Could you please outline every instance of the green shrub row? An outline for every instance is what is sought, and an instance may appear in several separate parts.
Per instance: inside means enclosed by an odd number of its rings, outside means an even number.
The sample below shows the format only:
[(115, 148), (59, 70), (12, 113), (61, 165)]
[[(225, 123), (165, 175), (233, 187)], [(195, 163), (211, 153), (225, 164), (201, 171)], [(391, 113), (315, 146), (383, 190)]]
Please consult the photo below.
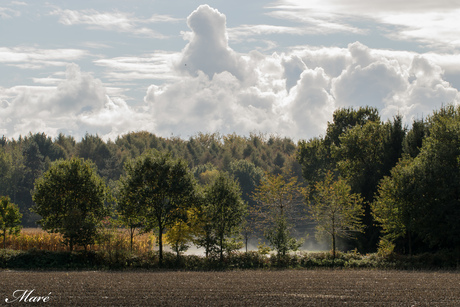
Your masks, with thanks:
[(363, 255), (355, 252), (337, 253), (335, 259), (329, 252), (313, 253), (304, 253), (290, 254), (280, 258), (275, 255), (263, 255), (253, 251), (249, 252), (236, 252), (225, 257), (221, 262), (219, 257), (211, 255), (207, 258), (195, 255), (185, 255), (178, 258), (175, 254), (166, 252), (161, 265), (159, 261), (158, 252), (151, 252), (143, 254), (137, 254), (124, 251), (110, 253), (101, 251), (97, 252), (92, 251), (84, 252), (59, 252), (32, 249), (28, 251), (0, 250), (0, 269), (48, 270), (108, 270), (153, 269), (190, 270), (221, 270), (244, 269), (268, 269), (291, 268), (295, 269), (304, 268), (310, 269), (319, 268), (344, 268), (412, 269), (460, 269), (459, 255), (448, 252), (443, 252), (410, 256), (391, 255), (384, 257), (374, 254)]

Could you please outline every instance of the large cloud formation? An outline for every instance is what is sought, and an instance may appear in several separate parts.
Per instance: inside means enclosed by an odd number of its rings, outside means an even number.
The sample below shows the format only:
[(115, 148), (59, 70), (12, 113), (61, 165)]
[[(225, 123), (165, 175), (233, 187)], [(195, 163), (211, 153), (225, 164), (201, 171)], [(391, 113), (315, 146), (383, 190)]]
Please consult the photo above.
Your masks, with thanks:
[(96, 79), (87, 73), (81, 72), (79, 66), (74, 63), (67, 66), (65, 77), (56, 87), (17, 87), (0, 91), (0, 96), (16, 96), (9, 102), (5, 99), (1, 105), (2, 121), (0, 125), (0, 133), (11, 136), (25, 135), (29, 132), (44, 132), (51, 136), (55, 136), (60, 133), (68, 134), (80, 137), (87, 133), (98, 134), (107, 138), (115, 138), (118, 134), (131, 130), (138, 130), (139, 124), (151, 129), (150, 125), (151, 119), (147, 112), (140, 112), (129, 107), (125, 101), (119, 98), (112, 99), (107, 96), (106, 91), (100, 80)]
[(313, 137), (324, 133), (328, 121), (332, 120), (332, 113), (337, 107), (362, 106), (370, 105), (378, 108), (385, 120), (400, 113), (409, 125), (413, 119), (427, 115), (443, 104), (460, 102), (459, 92), (443, 79), (443, 69), (423, 56), (413, 53), (382, 50), (373, 50), (358, 42), (350, 44), (347, 48), (322, 48), (298, 47), (287, 53), (267, 55), (254, 51), (242, 56), (229, 47), (224, 15), (204, 4), (189, 16), (187, 22), (193, 32), (188, 34), (189, 42), (182, 52), (180, 60), (175, 68), (181, 73), (185, 73), (184, 78), (174, 84), (154, 85), (149, 88), (145, 101), (152, 104), (157, 132), (166, 136), (173, 132), (183, 137), (193, 135), (196, 131), (246, 134), (253, 130), (287, 135), (296, 139)]
[(187, 138), (199, 132), (236, 133), (246, 135), (252, 132), (274, 133), (298, 139), (304, 139), (324, 134), (326, 126), (336, 108), (342, 107), (371, 105), (379, 109), (383, 119), (389, 119), (398, 114), (404, 117), (406, 124), (410, 124), (414, 118), (422, 118), (445, 104), (460, 102), (460, 92), (444, 79), (447, 68), (432, 54), (420, 54), (408, 52), (372, 49), (358, 42), (349, 44), (347, 48), (298, 46), (282, 53), (265, 54), (257, 51), (241, 54), (232, 49), (229, 45), (225, 15), (207, 5), (201, 5), (186, 20), (192, 32), (184, 33), (184, 38), (189, 41), (181, 52), (171, 55), (169, 78), (165, 79), (164, 83), (151, 85), (146, 92), (142, 105), (134, 107), (115, 94), (108, 96), (108, 90), (101, 81), (73, 64), (67, 66), (65, 76), (55, 87), (21, 86), (0, 89), (0, 110), (2, 117), (0, 132), (10, 137), (41, 131), (55, 137), (60, 131), (81, 138), (86, 132), (96, 133), (107, 139), (130, 131), (145, 130), (164, 136), (177, 135)]
[(195, 74), (199, 70), (211, 77), (216, 73), (228, 71), (238, 78), (244, 78), (246, 64), (243, 59), (232, 50), (228, 45), (228, 39), (226, 27), (226, 17), (217, 10), (212, 8), (207, 5), (202, 5), (187, 18), (187, 24), (193, 32), (188, 34), (190, 41), (188, 45), (184, 49), (182, 58), (179, 64), (179, 69)]

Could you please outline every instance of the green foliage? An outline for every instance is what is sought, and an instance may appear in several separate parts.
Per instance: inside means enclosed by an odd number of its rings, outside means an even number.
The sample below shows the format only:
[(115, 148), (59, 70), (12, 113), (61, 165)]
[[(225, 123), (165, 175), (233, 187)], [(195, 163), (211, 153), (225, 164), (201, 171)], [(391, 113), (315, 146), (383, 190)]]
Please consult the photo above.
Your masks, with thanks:
[(39, 223), (45, 231), (62, 233), (66, 243), (72, 251), (74, 245), (86, 246), (94, 243), (99, 222), (109, 213), (106, 203), (111, 198), (104, 183), (101, 178), (97, 175), (94, 167), (89, 161), (85, 161), (81, 159), (73, 158), (69, 160), (59, 160), (52, 164), (48, 170), (35, 183), (35, 188), (33, 192), (33, 199), (36, 204), (32, 210), (41, 216)]
[(312, 197), (312, 201), (309, 206), (311, 217), (317, 224), (317, 235), (320, 237), (325, 234), (329, 235), (332, 240), (332, 250), (334, 257), (336, 253), (336, 241), (337, 237), (351, 237), (354, 233), (363, 231), (363, 226), (361, 222), (361, 216), (365, 213), (362, 206), (363, 198), (358, 194), (352, 194), (350, 186), (341, 178), (335, 181), (331, 172), (326, 175), (325, 180), (316, 183)]
[(401, 117), (396, 117), (393, 122), (384, 123), (369, 121), (361, 126), (355, 126), (339, 137), (342, 144), (334, 149), (334, 153), (340, 175), (351, 185), (352, 192), (361, 194), (366, 202), (364, 207), (365, 211), (363, 222), (366, 227), (364, 236), (360, 236), (359, 244), (362, 251), (373, 251), (378, 241), (379, 229), (374, 226), (375, 223), (372, 217), (370, 207), (368, 204), (372, 202), (377, 191), (379, 182), (384, 176), (388, 175), (402, 154), (402, 143), (405, 132), (401, 125)]
[(460, 107), (448, 106), (433, 114), (429, 119), (429, 129), (419, 153), (415, 158), (402, 161), (391, 171), (391, 177), (384, 179), (381, 183), (377, 200), (374, 206), (374, 214), (382, 226), (386, 234), (386, 238), (401, 246), (395, 239), (406, 236), (402, 247), (408, 247), (407, 252), (411, 253), (413, 244), (417, 243), (417, 248), (424, 250), (429, 250), (433, 248), (457, 250), (460, 245), (460, 231), (458, 224), (460, 217), (460, 205), (458, 196), (460, 177)]
[(198, 206), (196, 212), (195, 211), (196, 217), (196, 222), (193, 242), (197, 247), (201, 247), (205, 249), (205, 257), (208, 258), (210, 254), (218, 252), (217, 247), (218, 243), (216, 233), (214, 229), (215, 224), (212, 218), (211, 211), (207, 209), (209, 205), (206, 200), (206, 196), (203, 192), (197, 194), (197, 202)]
[(427, 127), (426, 123), (422, 120), (414, 120), (412, 124), (412, 128), (407, 134), (403, 142), (403, 152), (413, 158), (417, 156), (419, 153), (423, 143), (423, 140), (427, 134)]
[(307, 141), (299, 141), (299, 147), (298, 160), (302, 167), (302, 173), (307, 183), (312, 184), (323, 179), (327, 171), (335, 168), (330, 152), (331, 148), (327, 146), (324, 139), (318, 138), (314, 138)]
[(54, 144), (59, 147), (62, 152), (63, 152), (64, 156), (63, 158), (66, 159), (73, 157), (75, 154), (76, 141), (75, 140), (72, 136), (65, 136), (64, 134), (60, 133), (56, 139), (55, 138)]
[(289, 226), (286, 220), (286, 216), (278, 216), (274, 221), (274, 227), (267, 230), (266, 233), (266, 238), (270, 244), (277, 252), (279, 258), (286, 255), (290, 251), (297, 251), (303, 243), (303, 240), (297, 240), (291, 236)]
[(392, 169), (391, 176), (387, 176), (380, 181), (378, 194), (375, 200), (371, 205), (373, 216), (382, 228), (384, 236), (381, 241), (392, 243), (401, 238), (405, 239), (408, 253), (411, 254), (412, 246), (410, 240), (415, 229), (414, 219), (416, 208), (414, 207), (416, 200), (419, 196), (417, 188), (417, 182), (414, 176), (414, 169), (410, 167), (413, 159), (404, 159)]
[(333, 117), (333, 122), (328, 124), (325, 140), (329, 146), (333, 144), (336, 146), (340, 146), (341, 142), (340, 137), (350, 129), (363, 126), (369, 122), (380, 122), (380, 117), (376, 108), (367, 106), (365, 107), (361, 107), (356, 110), (352, 108), (344, 108), (338, 109), (334, 112)]
[(326, 135), (323, 137), (316, 137), (306, 141), (301, 140), (298, 145), (299, 149), (297, 157), (298, 162), (301, 164), (303, 176), (309, 184), (313, 185), (315, 182), (323, 180), (328, 171), (335, 171), (337, 167), (337, 162), (341, 159), (337, 154), (336, 149), (341, 147), (342, 143), (342, 138), (350, 129), (362, 127), (366, 124), (372, 122), (380, 122), (380, 117), (377, 109), (370, 107), (361, 107), (356, 110), (352, 108), (344, 108), (338, 109), (333, 113), (333, 122), (328, 122)]
[(277, 252), (278, 256), (283, 256), (291, 250), (296, 250), (301, 246), (303, 242), (294, 238), (291, 233), (291, 224), (298, 215), (297, 208), (301, 202), (300, 186), (297, 181), (296, 177), (292, 177), (287, 181), (283, 175), (272, 175), (267, 172), (253, 195), (253, 199), (258, 203), (257, 213), (257, 222), (264, 232), (266, 238), (270, 244)]
[[(258, 174), (262, 171), (279, 172), (289, 168), (297, 171), (299, 166), (295, 159), (296, 146), (290, 139), (260, 134), (252, 134), (248, 137), (239, 136), (235, 134), (223, 136), (217, 133), (211, 134), (204, 134), (200, 133), (187, 140), (183, 140), (177, 137), (164, 138), (145, 131), (129, 133), (118, 137), (114, 142), (102, 140), (99, 136), (87, 134), (81, 140), (75, 140), (72, 136), (58, 135), (54, 140), (42, 133), (33, 134), (17, 139), (2, 138), (0, 144), (0, 195), (8, 195), (19, 207), (24, 216), (22, 223), (32, 228), (40, 217), (29, 210), (33, 205), (30, 192), (36, 179), (42, 175), (49, 167), (51, 163), (59, 159), (66, 159), (77, 157), (91, 160), (96, 164), (99, 174), (111, 189), (116, 189), (117, 183), (124, 171), (124, 164), (131, 159), (136, 158), (147, 151), (154, 149), (161, 152), (168, 151), (173, 158), (181, 158), (192, 168), (198, 181), (199, 175), (207, 170), (228, 171), (240, 181), (245, 175), (245, 168), (239, 168), (241, 164), (248, 162), (250, 167), (254, 166)], [(244, 198), (251, 207), (249, 196), (253, 191), (251, 182), (249, 187), (240, 182)], [(246, 148), (250, 148), (251, 153), (245, 157), (243, 153)], [(300, 178), (300, 173), (295, 174)]]
[(0, 230), (2, 231), (3, 243), (3, 248), (6, 248), (6, 235), (18, 235), (21, 228), (21, 224), (20, 226), (22, 216), (17, 205), (11, 202), (10, 198), (6, 196), (0, 196)]
[[(299, 201), (286, 219), (270, 220), (268, 207), (262, 209), (252, 196), (264, 177), (264, 172), (273, 176), (283, 175), (288, 182), (291, 177), (302, 183), (303, 178), (313, 193), (315, 182), (324, 181), (329, 172), (344, 179), (351, 188), (351, 193), (359, 193), (365, 198), (363, 223), (366, 231), (358, 234), (358, 240), (346, 242), (349, 248), (358, 247), (361, 252), (374, 252), (379, 245), (379, 239), (394, 245), (394, 253), (413, 253), (443, 249), (454, 250), (460, 245), (458, 222), (458, 168), (460, 164), (458, 140), (459, 107), (446, 106), (425, 119), (415, 121), (407, 132), (399, 115), (387, 122), (381, 122), (377, 109), (369, 107), (336, 109), (324, 136), (300, 141), (297, 146), (288, 138), (252, 133), (248, 136), (197, 133), (186, 141), (177, 137), (164, 138), (145, 131), (130, 133), (120, 136), (113, 142), (88, 134), (78, 141), (72, 137), (61, 134), (53, 140), (44, 133), (29, 134), (16, 140), (3, 137), (0, 141), (0, 195), (8, 195), (23, 215), (22, 225), (33, 226), (40, 216), (30, 212), (33, 202), (30, 192), (34, 187), (34, 182), (46, 173), (56, 160), (78, 157), (92, 160), (97, 167), (98, 173), (118, 197), (118, 218), (133, 236), (138, 230), (159, 229), (152, 210), (138, 200), (137, 191), (123, 192), (123, 184), (129, 179), (128, 164), (150, 151), (167, 152), (172, 160), (180, 159), (184, 165), (191, 169), (196, 180), (203, 185), (212, 184), (221, 172), (228, 172), (240, 185), (241, 197), (247, 204), (248, 210), (240, 229), (246, 243), (253, 237), (261, 237), (262, 233), (271, 238), (271, 244), (285, 240), (296, 231), (312, 228), (293, 216), (300, 216), (306, 205)], [(209, 252), (219, 253), (218, 239), (199, 196), (189, 203), (197, 207), (202, 224), (193, 231), (194, 240)], [(82, 216), (78, 210), (71, 210), (63, 224), (67, 228), (77, 227), (77, 220)], [(177, 221), (190, 225), (185, 213), (170, 213), (176, 222), (163, 226), (162, 233), (172, 229)], [(85, 221), (78, 232), (85, 236), (93, 236), (95, 221)]]
[(8, 152), (5, 150), (0, 150), (0, 174), (2, 174), (0, 177), (0, 195), (8, 195), (10, 191), (10, 189), (11, 183), (14, 177), (13, 172), (14, 174), (13, 167), (14, 169), (13, 159), (12, 155)]
[(234, 253), (242, 248), (243, 248), (244, 244), (241, 240), (242, 239), (241, 236), (237, 236), (239, 237), (235, 237), (227, 238), (224, 243), (224, 249), (227, 255), (232, 255), (230, 254)]
[(251, 196), (253, 192), (260, 183), (264, 175), (261, 168), (257, 167), (253, 163), (246, 160), (239, 160), (231, 162), (230, 166), (230, 173), (238, 182), (241, 188), (242, 196), (243, 201), (248, 204), (248, 209), (241, 230), (247, 252), (249, 239), (256, 234), (256, 216), (255, 211), (256, 203)]
[(335, 154), (338, 162), (337, 166), (341, 175), (348, 181), (351, 186), (353, 191), (361, 193), (365, 197), (367, 201), (371, 201), (379, 180), (383, 177), (384, 173), (383, 167), (385, 156), (385, 139), (387, 132), (387, 127), (377, 122), (368, 122), (362, 126), (356, 126), (350, 129), (340, 137), (341, 143), (340, 147), (336, 147)]
[(378, 248), (378, 255), (383, 257), (387, 257), (391, 256), (394, 251), (395, 245), (393, 242), (385, 238), (382, 238), (379, 243)]
[(261, 242), (259, 241), (258, 247), (257, 245), (258, 250), (257, 252), (261, 255), (268, 255), (270, 253), (271, 249), (270, 247), (265, 244), (265, 242)]
[(164, 261), (160, 264), (158, 251), (137, 255), (124, 250), (112, 255), (104, 251), (94, 252), (53, 252), (32, 249), (28, 251), (18, 251), (0, 249), (0, 269), (14, 269), (65, 270), (130, 270), (145, 269), (154, 270), (159, 269), (203, 271), (253, 269), (306, 268), (310, 269), (321, 268), (343, 268), (415, 270), (428, 269), (458, 269), (458, 255), (450, 252), (425, 253), (414, 256), (404, 256), (396, 255), (384, 256), (377, 254), (360, 254), (355, 252), (337, 253), (335, 257), (329, 252), (305, 253), (288, 254), (281, 258), (274, 256), (261, 254), (257, 252), (235, 252), (226, 256), (223, 262), (217, 260), (194, 255), (183, 255), (179, 259), (172, 253), (164, 253)]
[(121, 180), (120, 193), (120, 202), (119, 211), (126, 226), (131, 227), (138, 225), (146, 231), (156, 229), (158, 232), (158, 241), (160, 254), (160, 261), (163, 261), (163, 234), (167, 228), (172, 227), (181, 219), (186, 219), (185, 213), (188, 207), (192, 205), (195, 188), (195, 183), (187, 166), (183, 160), (174, 159), (168, 154), (153, 152), (147, 152), (138, 158), (130, 161), (125, 165), (126, 176)]
[(241, 198), (241, 191), (238, 183), (226, 173), (221, 172), (214, 180), (211, 184), (207, 185), (204, 190), (204, 205), (202, 211), (204, 215), (204, 219), (207, 224), (207, 239), (213, 238), (217, 248), (222, 262), (227, 240), (238, 234), (240, 226), (243, 220), (247, 208), (245, 203)]
[(175, 251), (178, 258), (180, 257), (181, 253), (186, 252), (189, 248), (191, 243), (194, 239), (194, 235), (198, 234), (200, 230), (198, 228), (200, 225), (198, 220), (197, 208), (190, 208), (186, 210), (185, 219), (179, 219), (175, 222), (173, 226), (168, 229), (166, 241), (169, 246)]

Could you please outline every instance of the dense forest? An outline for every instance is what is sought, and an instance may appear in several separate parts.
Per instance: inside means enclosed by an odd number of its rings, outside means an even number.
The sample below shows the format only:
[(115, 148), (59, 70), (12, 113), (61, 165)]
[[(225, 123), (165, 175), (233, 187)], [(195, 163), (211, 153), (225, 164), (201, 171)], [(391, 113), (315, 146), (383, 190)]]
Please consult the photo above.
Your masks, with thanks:
[[(296, 159), (297, 145), (290, 139), (260, 134), (252, 134), (248, 137), (244, 137), (233, 134), (222, 136), (218, 134), (199, 134), (187, 140), (176, 138), (162, 138), (148, 132), (143, 131), (130, 133), (119, 137), (114, 141), (110, 140), (106, 142), (98, 136), (88, 134), (78, 142), (71, 136), (60, 135), (54, 139), (43, 133), (31, 134), (16, 140), (3, 137), (0, 141), (1, 148), (0, 157), (0, 169), (2, 175), (0, 179), (0, 195), (8, 195), (14, 203), (18, 204), (24, 216), (23, 222), (25, 226), (35, 226), (36, 216), (31, 215), (28, 209), (33, 205), (31, 193), (34, 187), (34, 183), (49, 167), (53, 161), (78, 157), (93, 161), (97, 168), (99, 174), (110, 187), (114, 188), (124, 170), (125, 162), (141, 155), (145, 152), (153, 149), (163, 152), (168, 152), (175, 158), (181, 158), (185, 160), (195, 176), (200, 181), (205, 181), (205, 176), (214, 170), (225, 171), (235, 175), (239, 172), (251, 172), (260, 177), (265, 172), (276, 174), (288, 172), (302, 179), (300, 166)], [(240, 182), (244, 200), (252, 202), (250, 195), (254, 189), (255, 183), (247, 182)]]
[(23, 216), (23, 226), (33, 227), (40, 217), (28, 210), (34, 205), (31, 192), (37, 179), (49, 168), (53, 161), (77, 157), (92, 161), (97, 168), (97, 172), (111, 189), (115, 190), (120, 177), (126, 172), (125, 163), (153, 149), (184, 160), (198, 182), (204, 185), (213, 171), (223, 171), (237, 180), (241, 188), (242, 198), (250, 208), (255, 206), (254, 194), (263, 177), (282, 174), (287, 178), (295, 178), (309, 193), (306, 198), (299, 200), (297, 206), (304, 206), (306, 210), (298, 210), (295, 228), (299, 237), (311, 233), (315, 225), (308, 218), (308, 203), (314, 199), (316, 184), (333, 178), (350, 186), (352, 192), (362, 198), (364, 204), (362, 218), (363, 230), (352, 238), (344, 239), (342, 246), (349, 249), (357, 248), (361, 252), (371, 252), (386, 248), (407, 254), (420, 252), (458, 249), (460, 236), (460, 108), (449, 105), (422, 119), (414, 121), (410, 127), (404, 126), (399, 115), (385, 122), (381, 120), (378, 110), (372, 107), (346, 108), (335, 110), (332, 121), (328, 123), (325, 135), (296, 143), (291, 139), (274, 135), (251, 134), (247, 137), (236, 135), (198, 134), (186, 140), (177, 137), (163, 138), (148, 132), (134, 132), (120, 136), (115, 140), (105, 141), (96, 135), (87, 135), (78, 141), (72, 136), (60, 135), (54, 139), (43, 133), (30, 134), (16, 139), (0, 138), (0, 195), (8, 195), (12, 202), (18, 205)]

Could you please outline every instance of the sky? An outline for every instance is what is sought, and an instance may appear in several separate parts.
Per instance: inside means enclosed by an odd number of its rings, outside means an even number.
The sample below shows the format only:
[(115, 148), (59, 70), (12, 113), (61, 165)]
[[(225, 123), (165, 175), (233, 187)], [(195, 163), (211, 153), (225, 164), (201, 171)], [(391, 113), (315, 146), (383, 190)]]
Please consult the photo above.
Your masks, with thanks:
[(416, 119), (424, 118), (444, 105), (460, 103), (460, 0), (420, 0), (416, 1), (376, 0), (371, 1), (337, 0), (212, 1), (101, 0), (79, 1), (49, 0), (20, 1), (0, 0), (0, 134), (12, 139), (38, 132), (54, 137), (61, 133), (74, 136), (78, 140), (87, 133), (96, 134), (106, 140), (134, 131), (148, 131), (164, 137), (174, 136), (187, 139), (199, 133), (239, 134), (266, 133), (301, 140), (323, 135), (335, 109), (346, 107), (373, 106), (379, 110), (382, 120), (389, 120), (400, 114), (408, 127)]

